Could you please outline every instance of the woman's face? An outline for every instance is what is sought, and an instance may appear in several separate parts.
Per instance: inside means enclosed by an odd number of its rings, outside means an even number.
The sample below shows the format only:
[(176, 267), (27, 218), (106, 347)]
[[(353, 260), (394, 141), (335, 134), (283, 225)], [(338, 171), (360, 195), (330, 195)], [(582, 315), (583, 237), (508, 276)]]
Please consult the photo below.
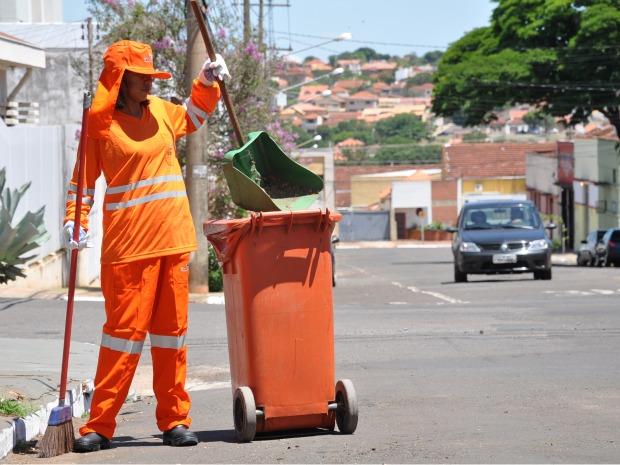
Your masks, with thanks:
[(153, 78), (149, 75), (145, 74), (140, 74), (129, 71), (126, 71), (123, 79), (124, 95), (125, 99), (138, 103), (145, 101), (151, 90)]

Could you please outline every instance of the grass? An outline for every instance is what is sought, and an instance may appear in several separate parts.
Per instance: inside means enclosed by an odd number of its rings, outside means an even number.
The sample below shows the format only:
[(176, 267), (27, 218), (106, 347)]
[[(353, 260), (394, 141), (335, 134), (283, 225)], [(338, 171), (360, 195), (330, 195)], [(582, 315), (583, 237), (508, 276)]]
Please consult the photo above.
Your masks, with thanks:
[(24, 404), (19, 401), (12, 399), (0, 399), (0, 415), (3, 415), (22, 418), (27, 416), (35, 411), (32, 407)]

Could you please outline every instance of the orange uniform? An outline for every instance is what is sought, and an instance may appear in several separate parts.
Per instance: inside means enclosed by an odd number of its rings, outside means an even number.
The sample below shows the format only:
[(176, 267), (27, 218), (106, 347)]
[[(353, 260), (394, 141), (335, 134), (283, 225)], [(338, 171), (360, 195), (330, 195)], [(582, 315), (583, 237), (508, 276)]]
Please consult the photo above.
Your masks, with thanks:
[[(189, 398), (184, 388), (186, 368), (185, 334), (187, 330), (189, 252), (196, 249), (197, 244), (181, 169), (176, 157), (175, 140), (196, 130), (215, 107), (220, 96), (218, 84), (207, 86), (194, 79), (191, 95), (182, 106), (150, 96), (140, 119), (115, 109), (124, 70), (165, 78), (171, 75), (153, 69), (150, 46), (123, 40), (112, 45), (104, 56), (104, 66), (91, 111), (87, 141), (81, 227), (88, 229), (88, 213), (92, 205), (96, 181), (102, 172), (107, 183), (103, 207), (103, 232), (101, 280), (107, 318), (103, 331), (90, 418), (80, 430), (81, 435), (94, 432), (111, 439), (116, 426), (115, 418), (126, 397), (146, 336), (149, 331), (154, 372), (154, 389), (158, 403), (156, 415), (159, 429), (165, 431), (177, 425), (189, 426)], [(68, 194), (65, 222), (74, 219), (78, 170), (76, 165)]]

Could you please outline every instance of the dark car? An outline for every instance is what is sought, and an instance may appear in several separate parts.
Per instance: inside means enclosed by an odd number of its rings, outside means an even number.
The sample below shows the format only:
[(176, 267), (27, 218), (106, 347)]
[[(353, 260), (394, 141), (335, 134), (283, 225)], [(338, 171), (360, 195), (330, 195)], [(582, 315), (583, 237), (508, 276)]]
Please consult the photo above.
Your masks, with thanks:
[(611, 266), (612, 263), (616, 267), (620, 266), (620, 229), (615, 229), (613, 228), (606, 231), (601, 240), (599, 247), (600, 259), (600, 265), (605, 266)]
[[(551, 256), (551, 243), (545, 231), (545, 227), (535, 206), (530, 201), (502, 201), (488, 202), (466, 203), (459, 216), (457, 227), (448, 230), (455, 233), (452, 246), (454, 258), (454, 278), (456, 282), (467, 282), (467, 274), (490, 274), (534, 272), (534, 279), (552, 279)], [(555, 225), (550, 225), (546, 227), (554, 229)]]
[(581, 246), (578, 251), (577, 256), (577, 266), (596, 266), (599, 262), (599, 253), (596, 249), (607, 230), (597, 230), (589, 232), (585, 240), (581, 241)]

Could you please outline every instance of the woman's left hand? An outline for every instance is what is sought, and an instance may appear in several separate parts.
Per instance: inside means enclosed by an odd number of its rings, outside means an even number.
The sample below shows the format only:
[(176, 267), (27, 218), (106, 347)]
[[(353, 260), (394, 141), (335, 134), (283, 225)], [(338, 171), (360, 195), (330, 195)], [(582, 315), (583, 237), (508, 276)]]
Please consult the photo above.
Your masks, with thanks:
[(216, 78), (223, 81), (231, 78), (231, 77), (226, 64), (223, 58), (220, 54), (216, 54), (216, 58), (214, 62), (208, 58), (204, 63), (198, 77), (199, 81), (204, 84), (209, 86), (212, 85)]

